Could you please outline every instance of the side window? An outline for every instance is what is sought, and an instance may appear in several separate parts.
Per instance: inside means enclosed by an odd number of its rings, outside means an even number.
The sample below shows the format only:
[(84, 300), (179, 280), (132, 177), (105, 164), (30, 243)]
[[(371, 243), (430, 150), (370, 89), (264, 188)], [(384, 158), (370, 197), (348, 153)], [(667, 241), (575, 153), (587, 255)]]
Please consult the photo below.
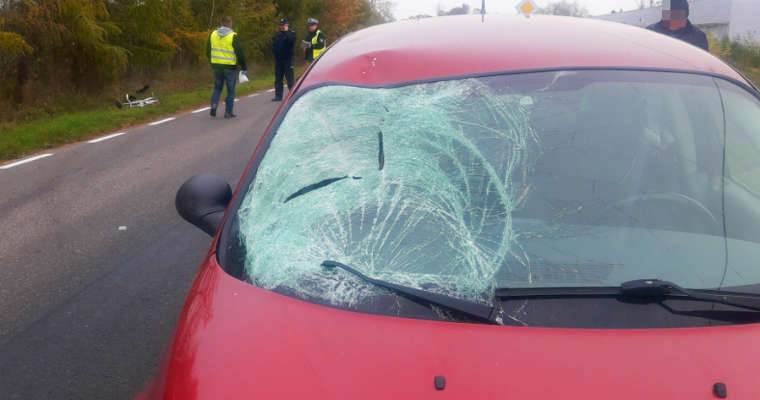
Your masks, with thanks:
[[(758, 271), (756, 257), (749, 256), (746, 252), (746, 243), (760, 243), (760, 102), (749, 92), (729, 82), (717, 79), (724, 103), (726, 129), (725, 133), (726, 139), (726, 172), (723, 221), (727, 238), (735, 239), (726, 241), (726, 249), (728, 262), (723, 283), (724, 287), (741, 286), (752, 279), (746, 277)], [(735, 271), (743, 271), (741, 274)]]
[(718, 80), (725, 106), (726, 126), (726, 158), (727, 174), (731, 179), (747, 188), (756, 194), (760, 196), (760, 102), (748, 92), (728, 82)]

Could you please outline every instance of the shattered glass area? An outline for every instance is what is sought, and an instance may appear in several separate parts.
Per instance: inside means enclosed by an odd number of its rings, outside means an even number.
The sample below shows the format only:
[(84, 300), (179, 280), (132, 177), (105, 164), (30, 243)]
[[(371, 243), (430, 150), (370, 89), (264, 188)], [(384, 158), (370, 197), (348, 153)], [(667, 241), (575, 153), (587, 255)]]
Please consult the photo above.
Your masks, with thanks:
[(255, 284), (268, 289), (288, 288), (301, 297), (318, 297), (335, 305), (350, 306), (383, 291), (344, 271), (323, 269), (321, 262), (331, 260), (347, 264), (376, 279), (488, 304), (492, 301), (495, 276), (518, 243), (511, 215), (527, 191), (526, 174), (540, 153), (539, 141), (529, 122), (530, 99), (508, 93), (497, 93), (481, 80), (470, 79), (416, 85), (387, 89), (328, 86), (309, 91), (293, 105), (276, 133), (238, 212), (239, 236), (246, 251), (245, 269)]
[(760, 150), (756, 133), (757, 100), (740, 89), (706, 76), (665, 72), (663, 71), (551, 71), (415, 84), (394, 88), (364, 88), (336, 85), (312, 89), (298, 98), (284, 117), (238, 207), (229, 251), (236, 269), (255, 285), (306, 300), (364, 312), (422, 317), (434, 313), (442, 319), (461, 320), (456, 316), (446, 317), (441, 309), (404, 301), (342, 269), (322, 267), (324, 261), (343, 263), (371, 278), (492, 306), (494, 288), (616, 286), (635, 279), (664, 279), (688, 288), (713, 288), (760, 283), (760, 270), (754, 263), (760, 256), (760, 196), (750, 188), (760, 187), (756, 164)]

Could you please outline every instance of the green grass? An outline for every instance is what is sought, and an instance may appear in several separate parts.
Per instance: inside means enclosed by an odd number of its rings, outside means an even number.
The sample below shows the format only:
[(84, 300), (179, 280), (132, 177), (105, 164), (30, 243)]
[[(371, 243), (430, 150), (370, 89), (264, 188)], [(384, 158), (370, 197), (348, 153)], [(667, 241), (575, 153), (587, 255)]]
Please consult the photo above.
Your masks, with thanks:
[(742, 68), (742, 73), (751, 81), (756, 85), (760, 85), (760, 68), (744, 68), (743, 70)]
[[(180, 111), (209, 103), (213, 84), (209, 83), (189, 90), (178, 91), (171, 93), (155, 93), (161, 104), (137, 108), (117, 109), (113, 103), (79, 112), (69, 112), (54, 116), (21, 123), (7, 123), (0, 126), (0, 161), (14, 159), (33, 152), (102, 135), (106, 133), (174, 114)], [(256, 77), (251, 77), (250, 81), (237, 87), (236, 94), (240, 96), (271, 87), (274, 79), (272, 74), (264, 74)], [(304, 68), (296, 67), (296, 73), (300, 74)]]

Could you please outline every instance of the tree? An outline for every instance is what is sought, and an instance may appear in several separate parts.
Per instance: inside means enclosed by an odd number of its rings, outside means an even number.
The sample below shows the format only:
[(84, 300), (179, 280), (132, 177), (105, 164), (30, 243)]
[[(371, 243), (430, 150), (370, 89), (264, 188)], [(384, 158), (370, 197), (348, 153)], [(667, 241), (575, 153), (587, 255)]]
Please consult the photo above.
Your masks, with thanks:
[[(278, 20), (277, 9), (275, 5), (269, 1), (257, 0), (244, 0), (238, 14), (227, 13), (233, 16), (246, 56), (252, 60), (269, 60), (271, 56), (271, 41), (274, 29), (277, 29)], [(203, 43), (205, 48), (205, 39), (209, 36), (205, 34)]]
[(437, 12), (438, 16), (455, 15), (466, 15), (471, 13), (471, 9), (470, 5), (464, 3), (459, 7), (455, 7), (447, 11), (443, 10), (439, 8)]
[(119, 27), (109, 19), (109, 13), (103, 0), (48, 0), (42, 1), (23, 0), (11, 3), (4, 13), (4, 30), (23, 36), (29, 45), (35, 49), (36, 57), (33, 65), (24, 65), (34, 74), (47, 75), (53, 72), (58, 80), (70, 82), (77, 87), (100, 84), (111, 80), (123, 73), (127, 65), (127, 52), (123, 47), (113, 43), (113, 39), (120, 31)]
[(635, 0), (636, 7), (639, 9), (658, 7), (662, 6), (662, 0)]
[(566, 0), (562, 0), (551, 4), (538, 10), (537, 13), (541, 14), (556, 15), (578, 17), (588, 17), (589, 13), (587, 9), (577, 3), (577, 1), (570, 2)]
[(394, 4), (391, 0), (364, 0), (361, 8), (362, 12), (362, 18), (361, 18), (363, 26), (374, 25), (394, 21), (395, 19), (392, 12)]
[[(189, 23), (181, 17), (182, 11), (175, 2), (165, 2), (161, 0), (114, 0), (109, 3), (109, 9), (113, 21), (121, 27), (117, 41), (129, 51), (129, 65), (132, 72), (156, 71), (162, 66), (169, 64), (179, 50), (179, 46), (171, 37), (173, 27), (181, 25), (176, 22)], [(180, 12), (179, 16), (174, 13)]]
[(23, 97), (20, 89), (25, 77), (25, 70), (21, 69), (20, 62), (27, 56), (33, 54), (33, 49), (22, 36), (14, 33), (0, 31), (0, 52), (3, 56), (0, 60), (0, 95), (12, 96), (18, 102), (22, 101)]
[(309, 15), (317, 17), (329, 38), (333, 40), (338, 37), (343, 35), (356, 28), (361, 21), (363, 0), (312, 0), (311, 6), (308, 9)]
[(3, 58), (0, 58), (0, 72), (17, 62), (23, 57), (31, 54), (33, 50), (22, 36), (14, 33), (0, 31), (0, 54), (3, 54)]
[[(271, 39), (278, 29), (278, 20), (285, 16), (302, 39), (306, 33), (306, 21), (309, 16), (319, 19), (331, 43), (346, 33), (359, 28), (392, 20), (393, 3), (389, 0), (0, 0), (0, 109), (13, 103), (47, 102), (51, 94), (64, 96), (85, 91), (100, 93), (109, 85), (130, 77), (149, 79), (163, 71), (206, 64), (206, 45), (210, 32), (218, 26), (223, 16), (231, 16), (248, 60), (252, 62), (271, 62)], [(25, 100), (22, 93), (35, 93)]]

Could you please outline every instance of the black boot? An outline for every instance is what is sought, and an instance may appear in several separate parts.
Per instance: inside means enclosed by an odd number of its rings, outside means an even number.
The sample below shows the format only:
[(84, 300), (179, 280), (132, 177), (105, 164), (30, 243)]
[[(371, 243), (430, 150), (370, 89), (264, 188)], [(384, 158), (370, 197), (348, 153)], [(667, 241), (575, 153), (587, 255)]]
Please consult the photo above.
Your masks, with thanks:
[(236, 116), (233, 111), (234, 105), (234, 100), (235, 99), (226, 101), (225, 106), (225, 113), (224, 118), (227, 119), (231, 118), (235, 118)]
[(282, 101), (282, 97), (275, 97), (270, 101), (275, 102), (277, 102)]
[(216, 117), (216, 107), (211, 107), (210, 111), (210, 115), (212, 118)]

